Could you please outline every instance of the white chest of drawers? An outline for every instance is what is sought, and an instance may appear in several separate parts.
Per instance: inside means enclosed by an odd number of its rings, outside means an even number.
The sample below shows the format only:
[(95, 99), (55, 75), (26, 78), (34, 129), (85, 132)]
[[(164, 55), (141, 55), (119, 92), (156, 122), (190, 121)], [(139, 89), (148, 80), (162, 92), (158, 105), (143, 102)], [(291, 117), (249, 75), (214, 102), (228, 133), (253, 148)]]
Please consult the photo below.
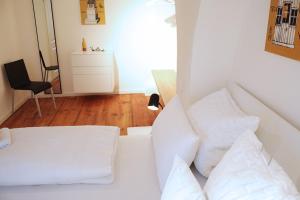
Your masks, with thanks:
[(109, 52), (76, 52), (72, 54), (72, 67), (73, 87), (75, 93), (112, 93), (114, 90), (114, 57), (113, 53)]

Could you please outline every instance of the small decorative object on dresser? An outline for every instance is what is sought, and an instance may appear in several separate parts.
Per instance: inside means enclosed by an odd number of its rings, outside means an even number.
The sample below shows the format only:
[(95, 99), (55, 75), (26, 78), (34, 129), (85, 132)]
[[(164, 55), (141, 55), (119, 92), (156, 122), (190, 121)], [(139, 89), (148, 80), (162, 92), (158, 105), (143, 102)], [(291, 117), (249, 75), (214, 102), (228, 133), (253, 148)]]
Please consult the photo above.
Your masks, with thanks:
[(83, 38), (82, 41), (82, 51), (85, 51), (83, 52), (87, 51), (87, 46), (85, 38)]

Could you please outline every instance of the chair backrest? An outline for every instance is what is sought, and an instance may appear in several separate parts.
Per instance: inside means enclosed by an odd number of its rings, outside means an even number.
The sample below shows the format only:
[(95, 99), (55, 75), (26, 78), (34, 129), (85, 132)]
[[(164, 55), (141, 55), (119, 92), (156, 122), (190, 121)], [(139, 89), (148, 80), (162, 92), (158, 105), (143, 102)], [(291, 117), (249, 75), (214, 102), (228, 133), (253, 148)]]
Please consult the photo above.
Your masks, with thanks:
[(5, 64), (4, 65), (5, 69), (10, 85), (13, 89), (18, 89), (27, 85), (31, 82), (23, 59), (22, 59), (20, 60), (19, 60)]
[(42, 62), (43, 67), (46, 68), (45, 62), (42, 54), (41, 50), (39, 50), (39, 55)]

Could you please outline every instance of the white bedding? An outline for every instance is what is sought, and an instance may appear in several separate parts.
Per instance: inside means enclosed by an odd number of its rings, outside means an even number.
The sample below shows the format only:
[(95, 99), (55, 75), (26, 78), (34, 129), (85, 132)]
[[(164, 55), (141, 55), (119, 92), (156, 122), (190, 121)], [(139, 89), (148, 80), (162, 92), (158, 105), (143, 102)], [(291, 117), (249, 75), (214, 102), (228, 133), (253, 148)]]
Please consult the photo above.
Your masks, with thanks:
[[(116, 160), (115, 173), (116, 171), (114, 182), (110, 185), (89, 185), (85, 184), (67, 185), (37, 186), (7, 187), (0, 187), (0, 199), (3, 200), (81, 200), (129, 200), (159, 200), (161, 194), (155, 167), (153, 151), (151, 141), (151, 135), (147, 134), (143, 134), (139, 135), (136, 134), (132, 135), (120, 137)], [(197, 173), (198, 181), (203, 184), (206, 180)]]
[(108, 184), (113, 181), (113, 175), (115, 158), (117, 146), (117, 142), (119, 138), (119, 128), (115, 127), (93, 126), (81, 126), (77, 127), (49, 127), (29, 128), (11, 129), (12, 144), (5, 148), (0, 150), (0, 186), (31, 185), (60, 184), (87, 183)]
[[(151, 134), (152, 130), (152, 127), (150, 126), (144, 126), (142, 127), (131, 127), (127, 128), (127, 134), (130, 136), (136, 136), (147, 135)], [(196, 168), (194, 164), (192, 164), (191, 169), (195, 177), (202, 188), (203, 188), (206, 182), (207, 182), (207, 178), (200, 174)]]

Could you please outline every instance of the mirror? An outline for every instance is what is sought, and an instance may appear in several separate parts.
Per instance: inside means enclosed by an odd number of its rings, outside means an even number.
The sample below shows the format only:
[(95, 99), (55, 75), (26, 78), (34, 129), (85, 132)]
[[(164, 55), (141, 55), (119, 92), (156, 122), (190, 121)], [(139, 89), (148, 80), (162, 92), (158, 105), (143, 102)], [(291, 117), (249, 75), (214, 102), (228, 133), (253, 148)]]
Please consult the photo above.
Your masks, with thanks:
[[(42, 77), (43, 81), (47, 81), (51, 83), (53, 87), (54, 94), (61, 94), (62, 92), (61, 86), (60, 71), (58, 57), (56, 41), (53, 13), (52, 4), (52, 0), (32, 0), (34, 16), (35, 18), (36, 31), (39, 50), (38, 54), (40, 58)], [(51, 91), (45, 91), (48, 95)]]

